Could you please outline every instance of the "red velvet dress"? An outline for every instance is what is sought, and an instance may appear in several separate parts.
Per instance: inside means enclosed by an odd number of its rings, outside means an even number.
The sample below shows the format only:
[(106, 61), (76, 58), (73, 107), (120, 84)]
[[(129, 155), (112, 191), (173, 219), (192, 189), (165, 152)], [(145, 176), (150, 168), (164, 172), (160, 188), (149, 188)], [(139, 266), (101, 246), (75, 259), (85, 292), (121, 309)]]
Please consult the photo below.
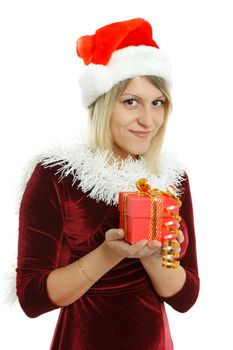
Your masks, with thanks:
[[(125, 258), (111, 270), (95, 283), (83, 296), (71, 305), (61, 308), (59, 317), (50, 349), (55, 350), (169, 350), (173, 349), (169, 328), (164, 307), (164, 301), (180, 312), (185, 312), (195, 303), (199, 289), (199, 282), (196, 255), (194, 226), (191, 197), (188, 178), (180, 184), (185, 188), (181, 197), (182, 202), (181, 213), (182, 218), (181, 227), (186, 238), (182, 245), (181, 264), (186, 270), (186, 282), (179, 292), (168, 298), (162, 298), (154, 291), (150, 278), (139, 259), (133, 258)], [(98, 247), (104, 240), (106, 230), (119, 227), (119, 213), (117, 207), (91, 198), (79, 188), (73, 185), (73, 178), (70, 173), (60, 181), (56, 171), (60, 167), (45, 168), (41, 163), (37, 163), (24, 191), (20, 207), (17, 276), (17, 295), (21, 306), (28, 317), (36, 317), (59, 307), (49, 299), (46, 287), (46, 280), (49, 273), (54, 269), (71, 263)]]

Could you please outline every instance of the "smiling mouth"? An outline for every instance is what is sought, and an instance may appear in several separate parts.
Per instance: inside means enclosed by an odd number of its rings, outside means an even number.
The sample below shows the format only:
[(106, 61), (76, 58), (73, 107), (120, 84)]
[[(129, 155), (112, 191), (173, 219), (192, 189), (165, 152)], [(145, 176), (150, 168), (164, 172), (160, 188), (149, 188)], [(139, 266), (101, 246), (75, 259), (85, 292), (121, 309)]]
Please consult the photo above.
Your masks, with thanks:
[(150, 135), (151, 131), (145, 132), (130, 131), (132, 134), (138, 137), (142, 138), (146, 138)]

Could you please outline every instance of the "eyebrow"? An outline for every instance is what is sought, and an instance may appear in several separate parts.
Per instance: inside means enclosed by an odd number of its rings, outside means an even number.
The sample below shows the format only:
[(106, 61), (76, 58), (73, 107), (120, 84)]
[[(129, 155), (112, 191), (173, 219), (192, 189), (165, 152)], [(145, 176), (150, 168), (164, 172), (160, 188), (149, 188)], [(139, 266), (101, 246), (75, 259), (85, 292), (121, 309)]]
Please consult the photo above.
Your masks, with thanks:
[[(140, 99), (141, 97), (137, 95), (130, 93), (124, 93), (120, 96), (129, 95)], [(154, 100), (161, 99), (161, 98), (165, 98), (166, 100), (166, 96), (162, 95), (161, 96), (155, 97)]]

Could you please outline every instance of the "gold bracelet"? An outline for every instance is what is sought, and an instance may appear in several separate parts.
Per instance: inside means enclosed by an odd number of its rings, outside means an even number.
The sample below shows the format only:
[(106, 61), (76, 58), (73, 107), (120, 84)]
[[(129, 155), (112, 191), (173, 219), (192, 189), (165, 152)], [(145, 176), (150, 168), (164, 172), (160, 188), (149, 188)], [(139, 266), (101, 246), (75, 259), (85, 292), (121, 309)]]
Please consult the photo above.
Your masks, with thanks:
[(96, 282), (93, 280), (89, 277), (88, 276), (83, 268), (80, 264), (79, 260), (78, 260), (75, 262), (79, 265), (79, 269), (80, 268), (82, 272), (85, 276), (90, 282)]

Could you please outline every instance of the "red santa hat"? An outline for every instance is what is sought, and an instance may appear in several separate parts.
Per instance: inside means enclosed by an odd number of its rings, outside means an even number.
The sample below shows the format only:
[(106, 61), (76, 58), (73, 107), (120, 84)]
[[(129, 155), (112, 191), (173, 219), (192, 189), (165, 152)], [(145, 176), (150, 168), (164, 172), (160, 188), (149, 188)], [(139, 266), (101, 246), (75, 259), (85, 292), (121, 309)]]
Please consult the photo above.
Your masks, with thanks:
[(113, 23), (100, 28), (92, 35), (83, 36), (78, 39), (76, 50), (78, 56), (83, 59), (85, 66), (79, 77), (79, 82), (82, 94), (83, 105), (86, 107), (90, 106), (98, 97), (107, 92), (116, 84), (123, 80), (137, 76), (142, 76), (151, 75), (160, 77), (166, 80), (169, 86), (171, 83), (171, 71), (169, 59), (164, 51), (162, 51), (152, 37), (152, 28), (149, 22), (140, 18)]

